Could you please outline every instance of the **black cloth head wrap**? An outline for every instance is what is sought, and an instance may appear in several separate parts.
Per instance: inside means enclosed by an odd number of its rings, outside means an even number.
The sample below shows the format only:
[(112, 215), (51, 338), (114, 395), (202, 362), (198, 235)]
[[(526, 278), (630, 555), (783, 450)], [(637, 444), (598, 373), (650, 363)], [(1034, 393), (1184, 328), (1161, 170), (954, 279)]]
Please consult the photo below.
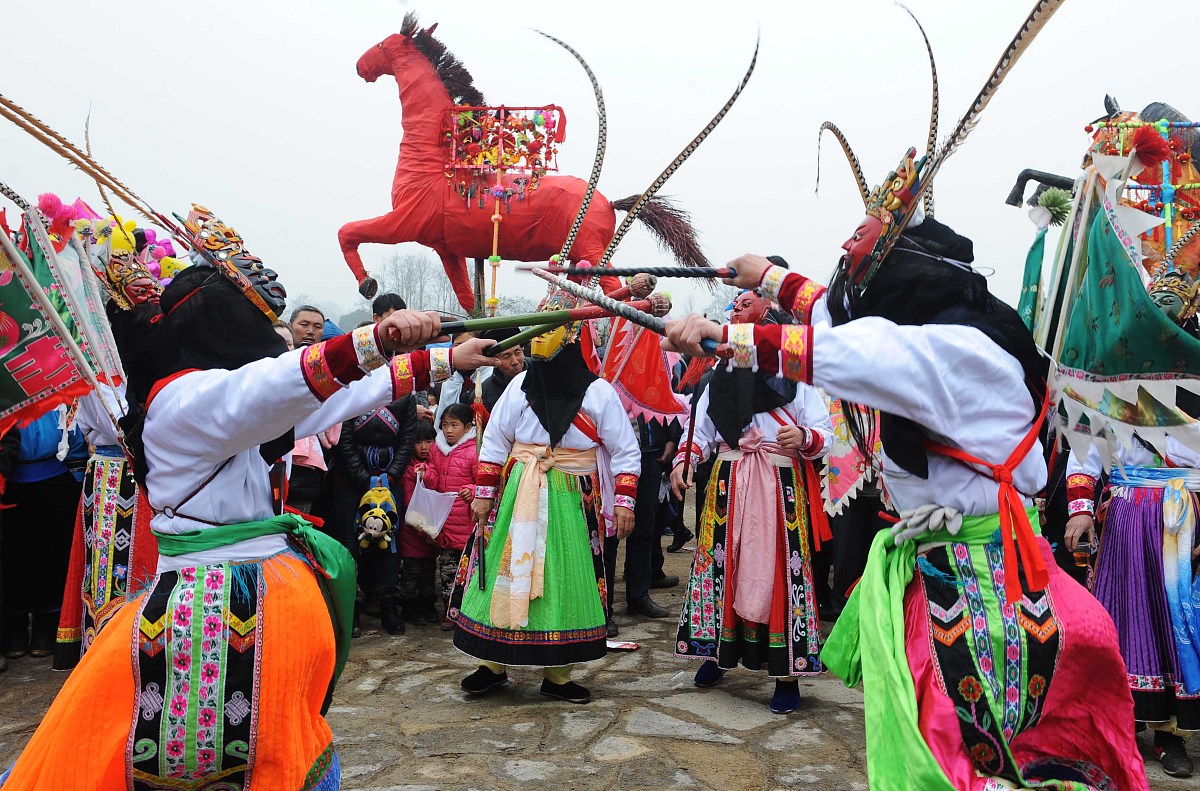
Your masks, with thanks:
[(530, 360), (527, 364), (522, 389), (531, 408), (550, 437), (550, 447), (557, 447), (579, 412), (586, 390), (598, 377), (590, 371), (583, 357), (579, 342), (567, 344), (552, 360)]
[[(760, 371), (738, 368), (731, 370), (719, 360), (711, 374), (708, 386), (709, 402), (707, 413), (724, 442), (732, 448), (737, 448), (744, 428), (752, 421), (754, 415), (785, 406), (795, 399), (798, 387), (795, 382)], [(792, 323), (789, 316), (771, 308), (759, 323), (764, 324)]]
[[(926, 218), (918, 227), (907, 229), (861, 295), (848, 286), (844, 262), (836, 269), (830, 285), (827, 303), (835, 326), (863, 317), (876, 315), (901, 325), (950, 324), (975, 327), (1020, 363), (1024, 374), (1026, 387), (1035, 409), (1040, 409), (1045, 393), (1049, 367), (1016, 310), (991, 294), (983, 275), (943, 259), (970, 264), (974, 259), (972, 242), (938, 221)], [(894, 414), (880, 413), (880, 436), (885, 452), (899, 467), (921, 478), (928, 478), (928, 456), (921, 443), (928, 434), (927, 428)], [(866, 416), (860, 413), (847, 421), (860, 450), (868, 457)], [(970, 376), (970, 371), (945, 371), (947, 376)]]
[[(288, 347), (266, 316), (210, 265), (194, 265), (182, 271), (163, 291), (160, 302), (161, 317), (138, 330), (137, 322), (144, 320), (137, 310), (127, 312), (130, 317), (112, 325), (128, 378), (127, 395), (130, 413), (120, 422), (135, 460), (135, 476), (143, 484), (147, 470), (141, 433), (144, 421), (146, 401), (155, 383), (180, 371), (222, 369), (233, 370), (251, 362), (285, 353)], [(275, 462), (294, 446), (294, 432), (290, 431), (261, 446), (260, 453), (269, 464)], [(263, 405), (246, 404), (245, 409), (256, 409)]]

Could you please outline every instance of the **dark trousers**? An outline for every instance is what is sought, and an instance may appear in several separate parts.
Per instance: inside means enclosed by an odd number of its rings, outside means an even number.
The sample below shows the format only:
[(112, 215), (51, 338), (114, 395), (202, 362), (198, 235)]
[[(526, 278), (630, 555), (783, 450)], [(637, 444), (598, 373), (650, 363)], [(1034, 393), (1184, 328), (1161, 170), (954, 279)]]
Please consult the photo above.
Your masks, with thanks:
[(61, 608), (68, 569), (76, 515), (83, 485), (68, 472), (51, 478), (31, 483), (8, 482), (3, 501), (12, 507), (4, 512), (5, 531), (0, 558), (4, 585), (3, 602), (6, 613), (17, 615), (27, 613), (55, 613)]
[[(663, 523), (659, 518), (660, 505), (658, 497), (663, 468), (656, 452), (642, 453), (642, 459), (632, 533), (626, 538), (624, 571), (627, 601), (636, 601), (649, 595), (650, 585), (656, 571), (660, 576), (664, 560), (661, 544)], [(612, 592), (615, 573), (617, 538), (606, 539), (605, 550), (605, 562), (608, 590)]]
[(850, 590), (861, 577), (866, 567), (870, 547), (878, 530), (890, 529), (891, 524), (880, 516), (882, 505), (880, 497), (864, 491), (846, 505), (840, 514), (829, 517), (831, 531), (834, 537), (834, 545), (832, 554), (833, 578), (831, 598), (836, 606), (844, 604)]
[(398, 593), (401, 560), (394, 541), (387, 549), (381, 549), (374, 545), (364, 548), (359, 545), (357, 518), (359, 503), (364, 493), (338, 485), (334, 488), (332, 518), (326, 522), (326, 532), (343, 544), (351, 553), (357, 564), (359, 586), (366, 595), (379, 597), (389, 595), (394, 596)]

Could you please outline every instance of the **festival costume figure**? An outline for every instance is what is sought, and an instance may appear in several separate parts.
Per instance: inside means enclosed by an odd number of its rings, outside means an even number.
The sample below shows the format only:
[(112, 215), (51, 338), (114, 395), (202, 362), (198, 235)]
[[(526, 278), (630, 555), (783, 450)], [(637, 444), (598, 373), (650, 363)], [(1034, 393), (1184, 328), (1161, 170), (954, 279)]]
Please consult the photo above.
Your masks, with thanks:
[[(1039, 533), (1031, 499), (1046, 483), (1046, 467), (1037, 439), (1044, 420), (1045, 367), (1017, 314), (989, 296), (982, 277), (964, 268), (971, 257), (970, 242), (930, 219), (908, 232), (865, 289), (856, 288), (862, 269), (845, 263), (835, 276), (836, 295), (824, 300), (822, 286), (774, 267), (763, 273), (763, 288), (808, 326), (725, 327), (735, 366), (757, 368), (819, 387), (845, 403), (866, 405), (882, 412), (882, 480), (902, 518), (896, 530), (876, 536), (865, 573), (821, 653), (826, 666), (850, 685), (865, 684), (868, 772), (873, 789), (986, 789), (999, 787), (1081, 789), (1146, 789), (1148, 785), (1129, 721), (1133, 709), (1112, 621), (1093, 597), (1055, 565), (1050, 548)], [(813, 321), (814, 313), (826, 313), (836, 300), (847, 303), (852, 320), (834, 327)], [(858, 238), (876, 240), (860, 227), (844, 261), (854, 261)]]
[[(532, 344), (532, 362), (506, 388), (493, 409), (480, 447), (475, 498), (477, 516), (493, 497), (492, 522), (476, 530), (464, 553), (449, 612), (456, 625), (454, 645), (482, 662), (480, 669), (463, 681), (464, 690), (477, 695), (506, 682), (505, 665), (546, 666), (543, 694), (583, 704), (591, 699), (589, 691), (569, 681), (570, 665), (606, 656), (606, 592), (602, 550), (606, 517), (623, 508), (631, 521), (640, 466), (638, 446), (626, 413), (612, 386), (589, 371), (577, 342), (577, 324), (538, 337)], [(566, 299), (558, 295), (544, 301), (543, 309), (557, 309)]]
[[(1155, 729), (1155, 752), (1166, 767), (1165, 751), (1175, 752), (1167, 773), (1177, 776), (1191, 776), (1192, 766), (1179, 734), (1200, 728), (1200, 612), (1193, 595), (1195, 580), (1193, 554), (1197, 537), (1196, 515), (1200, 507), (1200, 453), (1167, 436), (1163, 456), (1139, 439), (1131, 447), (1117, 446), (1110, 471), (1101, 543), (1095, 570), (1094, 594), (1114, 620), (1134, 705), (1134, 719)], [(1093, 445), (1084, 461), (1072, 455), (1067, 463), (1068, 508), (1074, 521), (1082, 518), (1093, 533), (1094, 492), (1103, 467), (1099, 452)], [(1177, 271), (1159, 275), (1149, 286), (1151, 298), (1176, 323), (1187, 328), (1195, 323), (1196, 289), (1189, 276)]]
[(156, 545), (150, 532), (151, 510), (134, 476), (109, 414), (120, 417), (126, 411), (123, 382), (110, 389), (102, 383), (101, 388), (80, 398), (74, 422), (93, 449), (85, 471), (59, 625), (53, 666), (57, 671), (74, 668), (102, 628), (131, 595), (141, 592), (155, 574), (158, 557)]
[[(190, 788), (214, 787), (285, 791), (339, 788), (340, 773), (329, 727), (323, 717), (347, 654), (355, 588), (353, 560), (342, 546), (294, 514), (278, 514), (270, 467), (292, 445), (294, 434), (313, 434), (349, 417), (430, 385), (432, 366), (442, 379), (449, 373), (449, 352), (416, 352), (388, 359), (374, 327), (289, 353), (267, 319), (283, 309), (283, 293), (273, 274), (231, 241), (231, 230), (201, 217), (205, 238), (189, 223), (196, 246), (223, 235), (211, 252), (234, 252), (183, 271), (163, 293), (161, 317), (139, 347), (140, 368), (130, 379), (130, 401), (139, 406), (129, 438), (149, 502), (157, 507), (152, 523), (159, 547), (158, 573), (147, 591), (119, 608), (67, 681), (16, 764), (0, 777), (2, 789)], [(385, 372), (341, 392), (342, 387), (385, 365)]]
[[(129, 598), (142, 590), (154, 576), (158, 557), (156, 545), (150, 534), (151, 509), (137, 483), (113, 421), (127, 413), (124, 381), (103, 379), (99, 388), (80, 398), (74, 421), (93, 450), (86, 467), (73, 540), (53, 663), (54, 670), (73, 669), (105, 624)], [(110, 317), (143, 305), (157, 305), (163, 288), (149, 268), (154, 247), (147, 245), (137, 253), (137, 233), (116, 220), (94, 249), (96, 257), (93, 267), (110, 298), (106, 308)]]
[[(714, 686), (725, 671), (740, 664), (751, 670), (764, 670), (778, 680), (771, 710), (781, 714), (793, 711), (800, 705), (796, 677), (819, 675), (823, 670), (819, 657), (821, 638), (812, 564), (813, 547), (832, 538), (821, 505), (818, 479), (811, 461), (827, 453), (832, 429), (826, 404), (814, 387), (719, 364), (697, 405), (692, 445), (675, 456), (676, 478), (681, 476), (687, 453), (693, 469), (715, 452), (717, 457), (705, 490), (696, 551), (680, 617), (675, 652), (678, 657), (706, 660), (695, 675), (696, 686)], [(774, 320), (761, 296), (746, 291), (735, 299), (733, 321), (743, 327)]]

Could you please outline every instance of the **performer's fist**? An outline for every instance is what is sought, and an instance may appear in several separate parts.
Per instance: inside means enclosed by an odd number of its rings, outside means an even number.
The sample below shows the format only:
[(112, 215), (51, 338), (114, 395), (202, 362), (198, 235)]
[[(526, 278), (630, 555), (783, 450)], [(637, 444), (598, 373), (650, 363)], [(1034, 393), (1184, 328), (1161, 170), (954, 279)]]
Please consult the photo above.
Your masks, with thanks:
[(454, 347), (452, 359), (453, 365), (457, 370), (466, 372), (475, 370), (482, 367), (494, 365), (495, 359), (484, 354), (483, 351), (497, 343), (491, 339), (473, 338), (459, 344)]
[(620, 506), (614, 506), (613, 521), (617, 539), (627, 538), (633, 531), (635, 519), (634, 511), (626, 507)]
[(387, 351), (395, 353), (404, 353), (421, 348), (438, 337), (440, 333), (440, 316), (434, 312), (423, 312), (405, 309), (396, 311), (378, 323), (377, 327), (379, 340)]
[(730, 262), (727, 266), (735, 270), (736, 276), (732, 278), (726, 278), (722, 281), (728, 285), (732, 285), (744, 289), (751, 289), (756, 288), (761, 284), (764, 273), (772, 266), (771, 262), (763, 256), (751, 254), (745, 254)]
[(493, 504), (493, 498), (482, 498), (476, 497), (471, 504), (471, 510), (474, 520), (479, 527), (481, 531), (485, 529)]
[(666, 322), (664, 331), (665, 337), (661, 343), (662, 349), (698, 356), (710, 356), (700, 345), (702, 340), (711, 339), (719, 343), (724, 340), (722, 327), (697, 314), (690, 314), (679, 320)]

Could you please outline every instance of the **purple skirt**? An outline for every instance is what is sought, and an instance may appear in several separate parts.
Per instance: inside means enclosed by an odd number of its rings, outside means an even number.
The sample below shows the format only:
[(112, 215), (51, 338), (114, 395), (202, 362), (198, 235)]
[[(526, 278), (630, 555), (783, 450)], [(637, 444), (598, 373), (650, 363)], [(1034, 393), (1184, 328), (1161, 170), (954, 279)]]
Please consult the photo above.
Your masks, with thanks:
[(1094, 594), (1109, 613), (1116, 626), (1120, 651), (1126, 665), (1129, 684), (1133, 696), (1135, 721), (1165, 722), (1175, 715), (1178, 729), (1200, 729), (1200, 698), (1187, 696), (1183, 688), (1164, 580), (1162, 489), (1124, 487), (1114, 491), (1104, 525), (1096, 568)]

